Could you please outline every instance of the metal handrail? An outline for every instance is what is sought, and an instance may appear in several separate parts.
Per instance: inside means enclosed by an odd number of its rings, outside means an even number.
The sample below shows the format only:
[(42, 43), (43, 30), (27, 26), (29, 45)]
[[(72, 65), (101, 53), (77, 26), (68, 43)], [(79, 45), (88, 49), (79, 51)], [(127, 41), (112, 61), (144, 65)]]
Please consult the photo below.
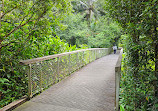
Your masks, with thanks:
[(89, 49), (84, 49), (75, 51), (67, 52), (59, 54), (51, 55), (37, 58), (25, 60), (21, 60), (20, 63), (21, 64), (25, 65), (34, 63), (42, 61), (51, 59), (63, 56), (75, 53), (86, 51), (95, 50), (107, 49), (109, 48), (91, 48)]
[(90, 49), (85, 49), (69, 52), (53, 55), (46, 56), (32, 59), (26, 60), (21, 60), (20, 63), (21, 64), (25, 66), (27, 66), (26, 71), (28, 75), (28, 97), (30, 98), (34, 95), (38, 93), (43, 91), (43, 89), (47, 88), (51, 85), (58, 82), (63, 79), (70, 74), (75, 71), (87, 64), (93, 61), (110, 53), (111, 52), (111, 48), (92, 48)]

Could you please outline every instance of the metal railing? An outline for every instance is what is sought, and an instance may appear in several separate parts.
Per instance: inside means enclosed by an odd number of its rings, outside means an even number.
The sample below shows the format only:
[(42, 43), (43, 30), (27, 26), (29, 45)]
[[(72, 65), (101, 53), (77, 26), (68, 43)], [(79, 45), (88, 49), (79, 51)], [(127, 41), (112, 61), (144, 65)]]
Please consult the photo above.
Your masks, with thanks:
[(30, 98), (34, 95), (42, 91), (47, 88), (51, 85), (58, 82), (63, 79), (67, 76), (71, 74), (73, 72), (87, 64), (110, 53), (111, 52), (111, 48), (94, 48), (90, 49), (86, 49), (69, 52), (54, 55), (46, 56), (42, 57), (33, 59), (25, 60), (20, 61), (20, 64), (27, 66), (26, 71), (28, 75), (28, 97)]
[(123, 49), (121, 49), (120, 52), (117, 62), (115, 68), (115, 111), (119, 111), (119, 94), (120, 82), (121, 68), (121, 63), (122, 59)]

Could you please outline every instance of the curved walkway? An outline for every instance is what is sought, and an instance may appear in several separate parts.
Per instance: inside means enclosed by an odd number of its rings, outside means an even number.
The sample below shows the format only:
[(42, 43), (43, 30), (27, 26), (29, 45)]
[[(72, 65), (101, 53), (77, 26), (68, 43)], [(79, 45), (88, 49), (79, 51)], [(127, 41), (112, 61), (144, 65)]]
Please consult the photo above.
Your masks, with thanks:
[(29, 101), (20, 106), (13, 111), (114, 111), (115, 95), (115, 71), (114, 71), (117, 60), (119, 55), (117, 54), (111, 54), (97, 60), (89, 64), (73, 74), (71, 76), (52, 86), (39, 95), (33, 98)]

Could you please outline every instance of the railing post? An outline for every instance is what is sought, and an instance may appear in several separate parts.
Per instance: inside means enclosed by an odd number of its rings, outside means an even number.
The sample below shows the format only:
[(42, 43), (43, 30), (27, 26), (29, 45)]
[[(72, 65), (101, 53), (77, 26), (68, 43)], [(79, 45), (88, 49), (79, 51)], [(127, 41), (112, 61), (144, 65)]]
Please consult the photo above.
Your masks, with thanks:
[(102, 56), (102, 50), (100, 48), (100, 59)]
[(69, 71), (69, 76), (71, 72), (70, 69), (70, 53), (68, 58), (69, 60), (69, 67), (68, 65)]
[(102, 49), (102, 58), (104, 55), (104, 49)]
[(98, 60), (98, 50), (96, 50), (96, 57)]
[(102, 50), (100, 48), (100, 59), (102, 56)]
[(90, 49), (89, 51), (89, 64), (90, 62), (90, 57), (91, 53), (90, 55), (91, 51)]
[(92, 60), (93, 62), (95, 59), (95, 50), (92, 50), (92, 55), (93, 53)]
[(79, 69), (79, 64), (78, 66), (79, 63), (78, 52), (76, 53), (77, 59), (76, 61), (77, 67), (76, 69)]
[(83, 65), (81, 66), (84, 66), (85, 65), (84, 60), (84, 52), (86, 51), (83, 51)]
[(103, 57), (103, 50), (101, 48), (100, 53), (101, 51), (101, 56), (99, 57)]
[(31, 72), (31, 64), (29, 64), (28, 67), (28, 97), (31, 98), (32, 96), (32, 85)]
[(57, 57), (57, 72), (58, 78), (57, 76), (59, 82), (59, 61), (60, 63), (59, 59), (61, 58)]
[[(42, 67), (40, 67), (41, 72), (40, 75), (40, 91), (42, 92), (43, 91), (42, 86), (42, 78), (43, 72), (42, 71)], [(41, 63), (42, 65), (42, 62)], [(41, 66), (41, 65), (40, 64), (40, 66)]]
[(100, 54), (101, 52), (100, 56), (101, 54), (100, 59), (102, 56), (102, 50), (100, 48)]
[(120, 83), (120, 79), (121, 67), (115, 67), (115, 105), (116, 111), (119, 111), (119, 91)]
[(97, 59), (96, 52), (96, 48), (95, 51), (95, 61)]
[(105, 56), (105, 49), (103, 49), (103, 56)]

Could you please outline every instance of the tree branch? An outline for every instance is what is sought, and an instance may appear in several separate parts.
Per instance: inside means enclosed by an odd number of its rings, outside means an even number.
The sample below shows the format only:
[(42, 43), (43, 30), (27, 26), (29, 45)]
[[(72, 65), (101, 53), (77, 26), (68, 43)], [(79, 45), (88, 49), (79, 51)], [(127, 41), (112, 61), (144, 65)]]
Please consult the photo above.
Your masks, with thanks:
[[(21, 25), (24, 20), (30, 13), (28, 13), (28, 14), (23, 17), (23, 19), (20, 24)], [(29, 10), (29, 12), (30, 12), (35, 5), (36, 4), (35, 2)], [(33, 14), (30, 16), (33, 16), (34, 12)]]
[(27, 21), (27, 22), (21, 25), (21, 24), (15, 28), (10, 32), (6, 35), (4, 36), (7, 37), (20, 28), (26, 25), (27, 24), (29, 24), (27, 23), (33, 20), (29, 20), (33, 17), (31, 16)]
[[(4, 36), (7, 37), (20, 28), (26, 25), (28, 22), (32, 21), (34, 20), (29, 20), (32, 18), (33, 14), (32, 15), (27, 21), (27, 22), (21, 25), (21, 24), (15, 28), (10, 32), (6, 35)], [(41, 15), (41, 16), (38, 17), (37, 21), (39, 21), (44, 15), (47, 11), (46, 9)]]
[(1, 20), (1, 22), (5, 22), (11, 24), (15, 26), (14, 24), (6, 20)]
[(8, 13), (12, 11), (17, 8), (17, 6), (12, 9), (3, 14), (0, 18), (1, 19)]
[(11, 43), (17, 43), (15, 41), (17, 40), (13, 40), (8, 43), (1, 46), (0, 45), (0, 49), (3, 47), (9, 46)]

